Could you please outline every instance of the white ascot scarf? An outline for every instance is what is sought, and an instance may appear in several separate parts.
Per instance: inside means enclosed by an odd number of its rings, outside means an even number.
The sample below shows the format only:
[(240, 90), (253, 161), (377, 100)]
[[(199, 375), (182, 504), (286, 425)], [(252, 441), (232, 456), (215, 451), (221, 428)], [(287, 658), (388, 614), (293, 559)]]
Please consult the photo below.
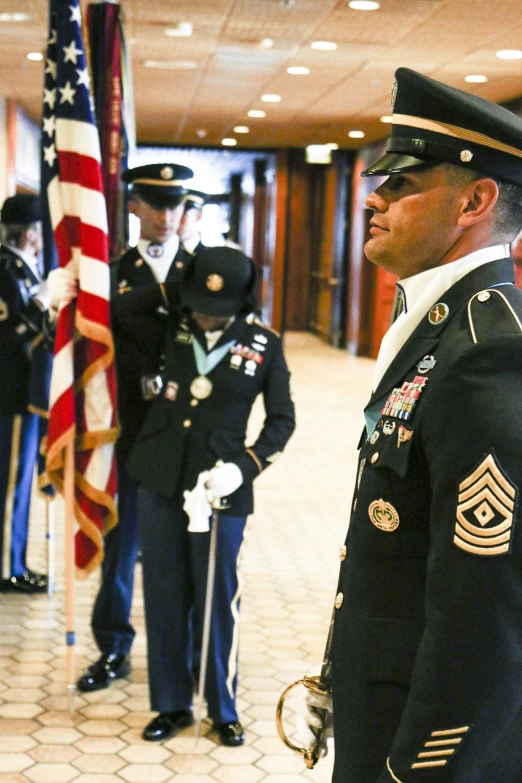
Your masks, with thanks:
[[(151, 269), (157, 282), (164, 283), (171, 265), (179, 249), (179, 237), (175, 233), (170, 239), (163, 243), (153, 242), (140, 238), (137, 244), (137, 248), (141, 256)], [(161, 245), (163, 248), (163, 253), (159, 258), (148, 254), (148, 249), (150, 245), (156, 246)]]
[(510, 257), (510, 244), (501, 244), (481, 249), (453, 262), (424, 271), (418, 274), (401, 280), (396, 284), (403, 297), (404, 309), (385, 335), (381, 343), (375, 369), (373, 390), (375, 390), (394, 358), (432, 306), (437, 303), (450, 288), (462, 278), (475, 269), (489, 262)]

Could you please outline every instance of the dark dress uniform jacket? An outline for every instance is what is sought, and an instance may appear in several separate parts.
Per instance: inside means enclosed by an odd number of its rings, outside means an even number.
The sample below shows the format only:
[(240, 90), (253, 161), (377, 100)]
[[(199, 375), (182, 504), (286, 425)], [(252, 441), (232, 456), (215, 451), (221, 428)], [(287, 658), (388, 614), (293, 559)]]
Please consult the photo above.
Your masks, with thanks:
[[(0, 382), (1, 386), (0, 403), (0, 415), (16, 415), (26, 413), (29, 400), (31, 365), (31, 356), (36, 342), (41, 342), (43, 338), (52, 340), (49, 334), (48, 323), (46, 316), (34, 301), (34, 296), (39, 286), (39, 281), (29, 266), (15, 253), (5, 246), (0, 246)], [(42, 407), (47, 407), (43, 401)]]
[(151, 269), (141, 256), (137, 248), (131, 248), (111, 265), (111, 314), (114, 337), (118, 387), (118, 407), (121, 430), (116, 446), (117, 458), (123, 463), (128, 454), (133, 441), (145, 417), (149, 403), (143, 400), (141, 392), (141, 376), (159, 371), (159, 357), (157, 347), (162, 342), (166, 321), (166, 309), (172, 303), (168, 301), (168, 291), (174, 303), (176, 284), (181, 281), (191, 260), (190, 255), (180, 246), (169, 270), (163, 292), (156, 280)]
[(439, 307), (432, 326), (427, 314), (395, 358), (372, 397), (366, 412), (385, 409), (370, 440), (362, 439), (356, 491), (346, 543), (342, 550), (332, 649), (336, 783), (520, 783), (522, 779), (522, 521), (519, 496), (522, 483), (522, 293), (512, 286), (513, 264), (509, 259), (485, 264), (461, 279), (440, 300), (449, 310)]
[[(228, 499), (227, 514), (239, 517), (253, 512), (253, 479), (279, 457), (295, 427), (294, 409), (289, 390), (289, 373), (284, 357), (280, 337), (252, 316), (238, 316), (223, 334), (214, 349), (233, 340), (247, 352), (255, 353), (260, 360), (247, 374), (248, 357), (244, 356), (239, 367), (233, 363), (238, 361), (231, 352), (207, 375), (213, 386), (212, 394), (204, 400), (195, 400), (190, 390), (191, 383), (198, 375), (188, 321), (182, 320), (170, 330), (167, 343), (163, 391), (152, 404), (126, 466), (129, 473), (134, 479), (151, 491), (168, 498), (195, 487), (199, 473), (215, 466), (217, 461), (234, 462), (241, 470), (245, 482)], [(266, 417), (261, 433), (250, 449), (245, 447), (247, 423), (255, 400), (259, 393), (263, 394)], [(205, 345), (205, 336), (198, 334), (200, 345)]]

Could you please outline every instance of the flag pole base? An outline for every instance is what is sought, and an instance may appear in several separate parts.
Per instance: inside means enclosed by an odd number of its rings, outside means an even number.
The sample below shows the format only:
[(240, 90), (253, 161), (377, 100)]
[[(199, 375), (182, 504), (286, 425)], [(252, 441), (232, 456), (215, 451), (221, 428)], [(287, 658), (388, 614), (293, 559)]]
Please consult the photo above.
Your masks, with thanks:
[(74, 716), (75, 710), (75, 706), (74, 706), (76, 690), (76, 686), (73, 682), (73, 684), (67, 684), (68, 696), (68, 711), (72, 718), (73, 714)]

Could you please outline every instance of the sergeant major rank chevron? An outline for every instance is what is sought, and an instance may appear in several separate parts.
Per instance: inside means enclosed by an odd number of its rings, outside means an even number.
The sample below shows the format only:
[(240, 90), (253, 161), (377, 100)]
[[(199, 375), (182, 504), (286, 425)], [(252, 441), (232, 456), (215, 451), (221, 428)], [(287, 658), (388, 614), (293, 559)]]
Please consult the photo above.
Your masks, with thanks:
[(517, 496), (517, 487), (512, 484), (502, 470), (492, 450), (471, 474), (464, 478), (459, 485), (454, 542), (457, 547), (469, 553), (484, 556), (501, 555), (509, 552), (513, 529), (513, 520), (515, 512)]

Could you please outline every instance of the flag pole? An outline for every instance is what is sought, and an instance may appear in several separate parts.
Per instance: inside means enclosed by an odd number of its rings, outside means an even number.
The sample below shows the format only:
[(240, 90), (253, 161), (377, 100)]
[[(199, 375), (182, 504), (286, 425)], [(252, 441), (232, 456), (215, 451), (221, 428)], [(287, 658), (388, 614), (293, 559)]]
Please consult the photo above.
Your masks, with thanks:
[(72, 716), (74, 712), (74, 699), (76, 687), (75, 668), (75, 643), (74, 620), (75, 560), (74, 527), (74, 491), (75, 469), (74, 438), (71, 438), (66, 446), (65, 453), (64, 488), (65, 512), (65, 578), (66, 588), (65, 592), (66, 600), (66, 677), (69, 700), (68, 698), (69, 711)]
[(46, 526), (47, 548), (47, 562), (48, 584), (47, 594), (49, 598), (55, 593), (55, 502), (54, 497), (46, 498)]

